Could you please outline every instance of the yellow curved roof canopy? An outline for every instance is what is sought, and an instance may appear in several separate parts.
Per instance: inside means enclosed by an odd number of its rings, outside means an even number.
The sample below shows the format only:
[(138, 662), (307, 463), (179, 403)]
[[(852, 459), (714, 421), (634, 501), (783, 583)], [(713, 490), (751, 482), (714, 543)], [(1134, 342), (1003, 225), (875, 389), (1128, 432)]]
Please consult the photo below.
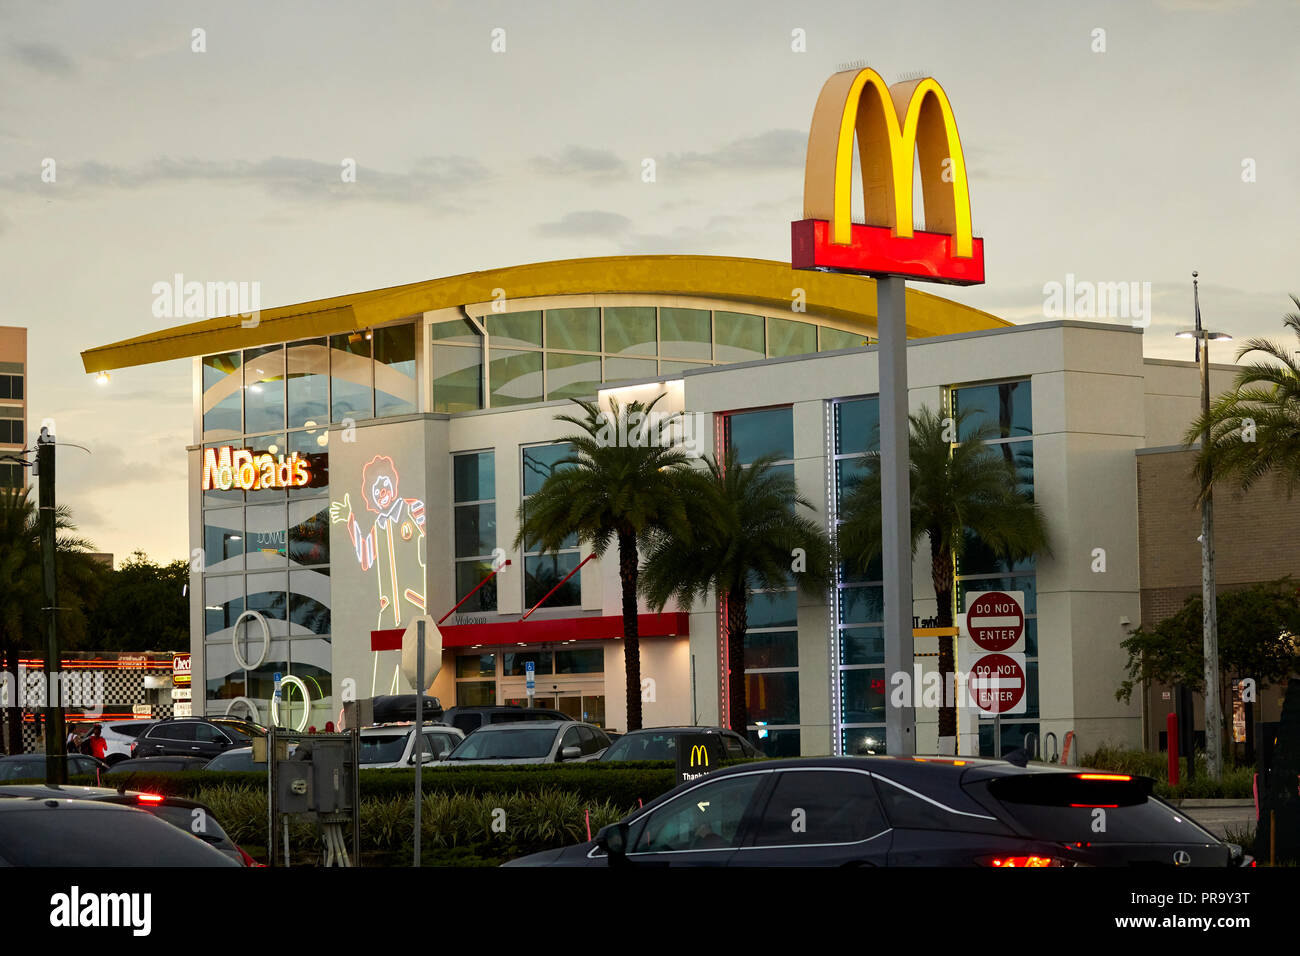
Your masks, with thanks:
[[(701, 296), (788, 310), (795, 287), (804, 289), (809, 314), (874, 330), (876, 311), (875, 280), (857, 276), (794, 270), (785, 262), (742, 258), (675, 255), (649, 255), (560, 260), (489, 270), (262, 310), (257, 325), (245, 329), (238, 314), (195, 322), (82, 351), (83, 366), (91, 373), (362, 329), (427, 311), (492, 301), (494, 289), (504, 289), (509, 299), (572, 294), (633, 293)], [(907, 293), (908, 338), (915, 338), (1002, 327), (1012, 324), (982, 311), (910, 288)]]

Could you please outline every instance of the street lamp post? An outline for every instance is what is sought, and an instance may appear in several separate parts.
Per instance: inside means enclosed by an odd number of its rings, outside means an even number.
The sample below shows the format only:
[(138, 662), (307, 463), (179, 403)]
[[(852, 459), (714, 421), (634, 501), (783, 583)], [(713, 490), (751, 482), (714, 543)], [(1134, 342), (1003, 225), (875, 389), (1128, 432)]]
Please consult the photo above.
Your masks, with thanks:
[(1207, 773), (1211, 779), (1222, 779), (1222, 715), (1220, 710), (1219, 687), (1220, 682), (1217, 625), (1217, 607), (1214, 566), (1212, 477), (1209, 462), (1209, 411), (1210, 407), (1208, 353), (1208, 343), (1213, 340), (1231, 340), (1230, 334), (1203, 329), (1199, 307), (1198, 272), (1193, 272), (1195, 315), (1195, 328), (1178, 331), (1177, 337), (1196, 339), (1196, 356), (1200, 369), (1202, 418), (1207, 423), (1201, 441), (1206, 463), (1203, 480), (1201, 549), (1202, 555), (1203, 637)]

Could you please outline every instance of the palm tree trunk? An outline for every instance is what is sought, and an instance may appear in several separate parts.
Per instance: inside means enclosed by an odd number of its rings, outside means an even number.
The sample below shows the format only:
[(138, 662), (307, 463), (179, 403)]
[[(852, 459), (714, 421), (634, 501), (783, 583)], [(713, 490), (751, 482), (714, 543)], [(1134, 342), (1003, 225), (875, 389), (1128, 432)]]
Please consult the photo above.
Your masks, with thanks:
[(744, 659), (744, 645), (747, 628), (747, 594), (744, 587), (732, 589), (727, 596), (727, 655), (729, 675), (728, 696), (730, 728), (744, 737), (748, 737), (748, 719)]
[[(937, 620), (939, 627), (953, 627), (953, 601), (954, 581), (951, 550), (941, 541), (937, 541), (931, 536), (932, 565), (932, 581), (938, 603)], [(949, 697), (948, 689), (950, 677), (955, 672), (955, 642), (953, 637), (939, 637), (939, 651), (938, 664), (944, 696), (939, 712), (938, 733), (940, 737), (955, 737), (957, 733), (956, 700)]]
[(620, 530), (618, 534), (626, 682), (627, 732), (638, 730), (642, 728), (642, 707), (637, 595), (637, 583), (639, 558), (635, 533), (629, 530)]

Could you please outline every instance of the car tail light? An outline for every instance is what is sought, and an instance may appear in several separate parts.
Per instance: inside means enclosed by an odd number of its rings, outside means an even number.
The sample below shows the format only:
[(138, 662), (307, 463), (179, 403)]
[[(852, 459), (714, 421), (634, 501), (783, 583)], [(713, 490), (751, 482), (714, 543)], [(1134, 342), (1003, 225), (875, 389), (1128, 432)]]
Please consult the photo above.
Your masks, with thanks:
[(1075, 775), (1077, 779), (1083, 780), (1106, 781), (1116, 781), (1127, 782), (1133, 779), (1131, 775), (1123, 774), (1093, 773), (1080, 773)]
[(996, 856), (979, 858), (976, 862), (983, 866), (999, 868), (1026, 868), (1059, 867), (1066, 865), (1061, 860), (1054, 857), (1035, 855)]
[(265, 867), (265, 864), (259, 863), (243, 850), (243, 848), (236, 845), (236, 847), (243, 862), (246, 867)]
[(150, 793), (139, 793), (136, 800), (140, 803), (154, 805), (161, 804), (165, 798), (161, 795)]

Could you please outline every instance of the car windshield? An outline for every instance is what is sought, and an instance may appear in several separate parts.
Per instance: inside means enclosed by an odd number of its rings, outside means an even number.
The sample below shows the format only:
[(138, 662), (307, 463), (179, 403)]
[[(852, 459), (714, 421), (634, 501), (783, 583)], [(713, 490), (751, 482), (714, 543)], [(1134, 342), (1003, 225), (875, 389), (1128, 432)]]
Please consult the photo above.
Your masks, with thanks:
[(556, 729), (531, 729), (527, 728), (494, 730), (485, 728), (470, 735), (449, 755), (448, 760), (477, 760), (541, 758), (548, 756), (556, 736)]
[(612, 743), (601, 759), (607, 761), (676, 761), (676, 735), (669, 733), (631, 733), (619, 738)]
[(401, 732), (381, 733), (362, 735), (360, 739), (360, 764), (393, 763), (399, 761), (402, 757), (409, 732)]

